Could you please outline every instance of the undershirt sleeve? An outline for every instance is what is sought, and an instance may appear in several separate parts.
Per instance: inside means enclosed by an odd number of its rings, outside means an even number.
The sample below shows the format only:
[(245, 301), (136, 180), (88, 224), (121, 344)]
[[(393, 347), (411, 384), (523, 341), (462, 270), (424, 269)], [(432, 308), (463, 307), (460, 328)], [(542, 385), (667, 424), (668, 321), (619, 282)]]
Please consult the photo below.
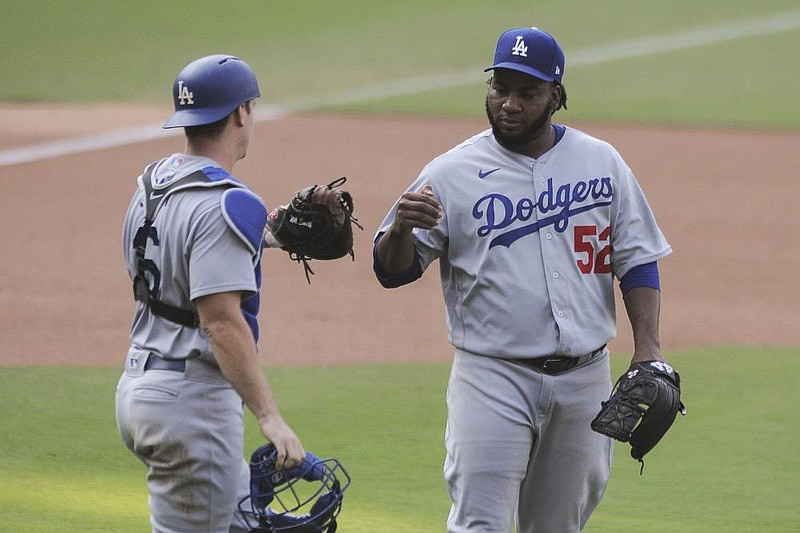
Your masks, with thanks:
[(660, 280), (657, 262), (650, 262), (632, 268), (620, 279), (620, 288), (624, 295), (629, 290), (636, 287), (648, 287), (660, 290)]
[(397, 274), (387, 275), (380, 270), (377, 254), (377, 248), (383, 233), (381, 233), (375, 240), (373, 248), (373, 269), (378, 280), (384, 288), (396, 288), (410, 283), (421, 277), (423, 272), (421, 267), (419, 255), (415, 247), (414, 252), (414, 259), (409, 268), (405, 271)]

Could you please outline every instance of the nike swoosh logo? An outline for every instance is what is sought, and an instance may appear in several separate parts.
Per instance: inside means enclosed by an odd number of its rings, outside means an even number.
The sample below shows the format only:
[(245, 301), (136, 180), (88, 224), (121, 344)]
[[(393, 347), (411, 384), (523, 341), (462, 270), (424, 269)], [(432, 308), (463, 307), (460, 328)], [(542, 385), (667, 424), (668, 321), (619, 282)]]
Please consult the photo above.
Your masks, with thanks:
[(501, 169), (498, 167), (487, 171), (480, 169), (478, 173), (478, 177), (481, 179), (485, 178), (491, 174)]
[(164, 194), (155, 194), (155, 193), (151, 191), (150, 195), (150, 199), (153, 200), (164, 196)]

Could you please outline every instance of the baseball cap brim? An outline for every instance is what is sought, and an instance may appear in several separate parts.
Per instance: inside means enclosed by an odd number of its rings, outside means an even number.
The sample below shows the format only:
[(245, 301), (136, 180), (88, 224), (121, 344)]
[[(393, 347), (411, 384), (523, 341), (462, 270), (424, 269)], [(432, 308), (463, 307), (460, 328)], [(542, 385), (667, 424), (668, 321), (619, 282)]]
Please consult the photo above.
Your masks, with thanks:
[(538, 70), (522, 64), (510, 62), (501, 62), (483, 70), (486, 72), (496, 69), (506, 69), (518, 71), (535, 77), (547, 82), (551, 82), (555, 81), (555, 78), (547, 75)]

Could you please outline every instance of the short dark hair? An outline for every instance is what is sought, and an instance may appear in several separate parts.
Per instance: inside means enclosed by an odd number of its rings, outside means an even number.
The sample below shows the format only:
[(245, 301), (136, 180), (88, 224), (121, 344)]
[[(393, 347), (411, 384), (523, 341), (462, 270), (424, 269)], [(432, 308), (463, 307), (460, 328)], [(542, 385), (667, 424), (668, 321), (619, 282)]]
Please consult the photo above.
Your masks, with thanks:
[[(231, 117), (238, 109), (236, 109), (218, 121), (207, 124), (195, 126), (188, 126), (184, 128), (186, 136), (190, 141), (201, 137), (210, 138), (218, 138), (222, 133)], [(251, 112), (251, 107), (250, 100), (243, 103), (248, 114)]]

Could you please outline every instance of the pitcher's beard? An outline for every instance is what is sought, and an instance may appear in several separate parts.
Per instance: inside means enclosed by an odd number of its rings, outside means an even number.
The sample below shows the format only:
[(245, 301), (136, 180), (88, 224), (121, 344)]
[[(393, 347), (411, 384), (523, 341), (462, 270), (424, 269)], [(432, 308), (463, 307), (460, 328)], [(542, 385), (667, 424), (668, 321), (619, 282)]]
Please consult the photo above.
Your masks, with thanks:
[(493, 133), (498, 142), (503, 146), (513, 151), (523, 151), (518, 149), (523, 148), (543, 135), (547, 135), (551, 113), (550, 109), (544, 109), (542, 112), (529, 126), (519, 133), (513, 134), (506, 134), (503, 130), (501, 126), (497, 124), (490, 110), (487, 97), (485, 103), (486, 114), (492, 128)]

